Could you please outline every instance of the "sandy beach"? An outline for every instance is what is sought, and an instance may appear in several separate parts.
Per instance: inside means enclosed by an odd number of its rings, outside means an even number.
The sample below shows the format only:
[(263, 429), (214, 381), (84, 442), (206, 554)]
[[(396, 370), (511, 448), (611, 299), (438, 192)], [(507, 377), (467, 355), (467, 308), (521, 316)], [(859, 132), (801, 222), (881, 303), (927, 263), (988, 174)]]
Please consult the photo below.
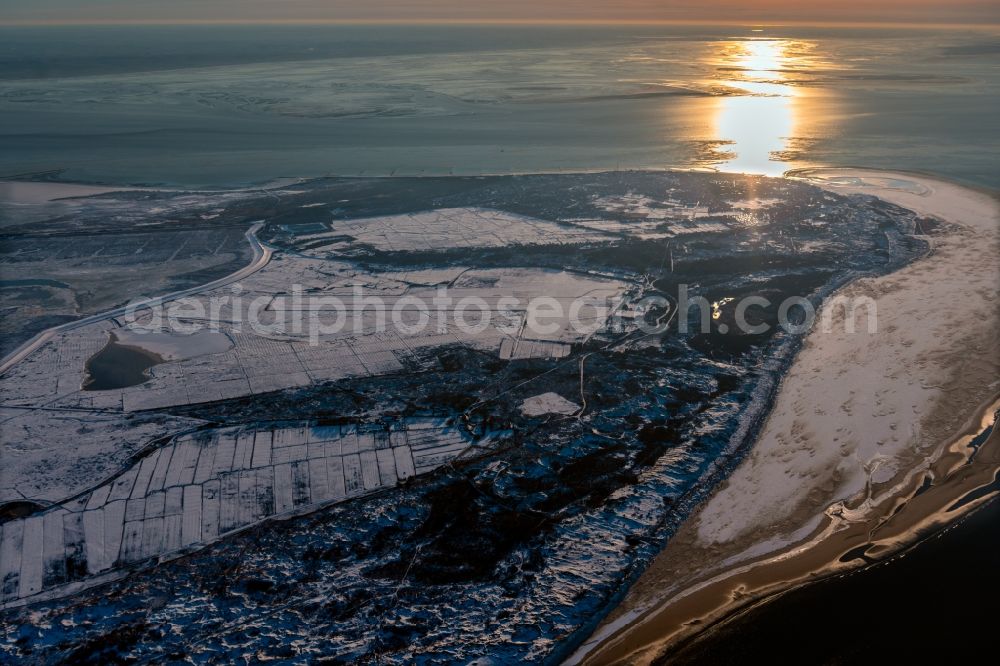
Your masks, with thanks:
[(845, 323), (845, 308), (833, 309), (830, 330), (813, 329), (783, 383), (769, 418), (751, 452), (732, 474), (681, 528), (613, 612), (567, 663), (647, 663), (735, 610), (816, 578), (884, 559), (980, 506), (991, 494), (969, 494), (993, 482), (1000, 465), (1000, 439), (995, 432), (975, 448), (969, 444), (990, 425), (1000, 404), (1000, 350), (997, 287), (1000, 283), (1000, 219), (995, 195), (922, 175), (855, 169), (814, 169), (789, 174), (837, 192), (871, 194), (946, 224), (927, 237), (932, 249), (927, 256), (885, 277), (857, 279), (839, 292), (839, 296), (873, 299), (877, 305), (877, 331), (868, 331), (865, 308), (858, 309), (853, 333)]

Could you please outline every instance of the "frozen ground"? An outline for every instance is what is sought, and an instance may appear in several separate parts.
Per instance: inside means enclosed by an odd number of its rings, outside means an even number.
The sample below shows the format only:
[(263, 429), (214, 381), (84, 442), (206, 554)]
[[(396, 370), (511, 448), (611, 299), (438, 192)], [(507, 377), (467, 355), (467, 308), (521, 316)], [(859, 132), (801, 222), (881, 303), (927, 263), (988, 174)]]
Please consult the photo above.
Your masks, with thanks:
[[(243, 303), (220, 310), (221, 331), (232, 344), (169, 355), (159, 328), (146, 346), (172, 357), (153, 367), (151, 380), (121, 390), (81, 391), (86, 362), (117, 333), (140, 337), (117, 320), (100, 321), (56, 336), (3, 375), (0, 399), (19, 429), (4, 429), (4, 451), (20, 451), (5, 475), (11, 499), (34, 496), (59, 505), (4, 524), (2, 568), (9, 602), (3, 621), (16, 628), (0, 646), (6, 655), (57, 660), (163, 659), (177, 650), (202, 659), (282, 658), (305, 662), (320, 655), (389, 662), (553, 659), (607, 609), (696, 503), (740, 459), (799, 340), (773, 327), (781, 299), (795, 294), (816, 301), (856, 275), (886, 272), (925, 251), (914, 229), (936, 230), (934, 222), (866, 197), (842, 197), (791, 181), (714, 174), (608, 173), (525, 177), (313, 181), (232, 203), (204, 224), (224, 226), (266, 220), (259, 234), (273, 252), (270, 263), (241, 282)], [(359, 285), (389, 308), (404, 296), (433, 296), (443, 284), (456, 296), (479, 296), (491, 310), (506, 296), (606, 300), (614, 310), (585, 335), (560, 320), (552, 332), (532, 337), (516, 307), (479, 331), (378, 332), (376, 307), (351, 312), (361, 325), (309, 339), (304, 330), (239, 331), (235, 323), (253, 297), (262, 296), (267, 316), (296, 308), (290, 285), (298, 283), (306, 293), (349, 298)], [(367, 458), (372, 494), (348, 499), (348, 452), (324, 446), (313, 464), (309, 443), (275, 444), (304, 423), (350, 432), (388, 432), (388, 445)], [(685, 314), (694, 325), (686, 332), (643, 333), (637, 326), (665, 313), (635, 306), (644, 295), (675, 297), (681, 283), (714, 304), (707, 330), (698, 330), (699, 308)], [(423, 464), (416, 444), (393, 445), (399, 424), (441, 422), (461, 437)], [(123, 424), (114, 438), (85, 438), (66, 422), (41, 453), (31, 448), (31, 433), (64, 411), (85, 422)], [(733, 329), (735, 302), (742, 296), (768, 297), (775, 305), (757, 313), (770, 331), (745, 335)], [(43, 601), (32, 596), (39, 573), (13, 544), (36, 544), (40, 519)], [(252, 432), (241, 462), (215, 468), (225, 441)], [(286, 473), (307, 468), (310, 499), (288, 502)], [(310, 244), (352, 225), (335, 252), (310, 257)], [(482, 219), (501, 237), (478, 241), (464, 232)], [(36, 471), (57, 451), (61, 486)], [(233, 516), (215, 529), (213, 502), (222, 496)], [(138, 479), (153, 478), (167, 451), (162, 489), (141, 488)], [(640, 201), (645, 208), (609, 209), (607, 201)], [(114, 555), (120, 503), (125, 501), (121, 543)], [(92, 462), (85, 476), (74, 469), (78, 452)], [(383, 243), (398, 223), (409, 239)], [(209, 433), (204, 441), (181, 432), (193, 428)], [(573, 221), (602, 220), (600, 232)], [(233, 293), (229, 284), (197, 298)], [(157, 217), (136, 211), (125, 224)]]
[(308, 254), (325, 253), (342, 254), (360, 245), (383, 251), (430, 251), (447, 248), (482, 247), (499, 247), (523, 245), (572, 244), (607, 241), (606, 234), (562, 227), (551, 222), (484, 209), (468, 208), (464, 209), (442, 209), (397, 216), (339, 221), (332, 222), (332, 231), (298, 236), (306, 245)]
[(272, 517), (312, 511), (325, 505), (390, 488), (419, 474), (425, 474), (469, 451), (471, 444), (465, 434), (441, 419), (406, 419), (389, 427), (321, 426), (311, 424), (199, 430), (172, 438), (169, 444), (152, 449), (105, 483), (26, 518), (7, 521), (0, 529), (2, 600), (7, 605), (57, 596), (108, 580), (114, 574), (123, 575), (129, 566), (148, 561), (163, 560), (182, 551), (199, 548), (229, 534)]
[[(567, 355), (571, 344), (586, 337), (569, 324), (569, 302), (586, 297), (609, 307), (609, 314), (620, 303), (628, 286), (626, 282), (565, 272), (530, 269), (465, 270), (451, 284), (449, 295), (457, 301), (468, 296), (483, 300), (496, 314), (483, 330), (463, 330), (455, 325), (454, 308), (447, 310), (444, 328), (433, 325), (413, 334), (391, 325), (389, 314), (400, 298), (419, 298), (430, 304), (437, 291), (378, 274), (366, 273), (349, 264), (330, 262), (322, 264), (292, 256), (278, 259), (243, 283), (242, 301), (234, 313), (232, 304), (220, 310), (220, 332), (213, 334), (204, 329), (193, 335), (212, 342), (183, 352), (174, 349), (185, 338), (154, 331), (145, 339), (141, 326), (149, 321), (141, 318), (118, 338), (122, 343), (177, 357), (173, 362), (153, 367), (151, 381), (116, 391), (83, 390), (87, 360), (106, 345), (111, 334), (119, 330), (114, 322), (99, 322), (64, 333), (6, 374), (0, 392), (4, 404), (27, 406), (41, 405), (131, 412), (236, 398), (356, 376), (371, 376), (402, 372), (406, 359), (419, 349), (461, 344), (506, 358), (560, 358)], [(312, 293), (349, 296), (359, 283), (369, 287), (365, 294), (378, 295), (385, 305), (348, 312), (348, 322), (340, 332), (319, 335), (307, 327), (260, 333), (232, 322), (249, 320), (248, 311), (254, 298), (288, 299), (284, 311), (293, 315), (296, 311), (287, 288), (293, 284), (302, 285)], [(529, 300), (542, 295), (565, 303), (561, 319), (552, 319), (555, 331), (535, 334), (524, 326)], [(225, 287), (202, 296), (207, 314), (211, 297), (232, 295)], [(416, 326), (419, 313), (412, 309), (404, 311), (406, 325)], [(212, 324), (205, 319), (181, 318), (185, 326)], [(498, 301), (517, 297), (519, 304), (499, 310)]]
[(48, 408), (1, 407), (0, 412), (0, 432), (3, 436), (2, 463), (0, 467), (0, 502), (25, 499), (45, 504), (58, 502), (85, 490), (127, 464), (131, 457), (152, 441), (167, 434), (202, 424), (201, 420), (154, 413), (130, 415), (119, 412)]
[(522, 412), (529, 416), (539, 416), (547, 414), (560, 414), (567, 415), (574, 414), (580, 410), (581, 406), (568, 400), (557, 393), (549, 392), (530, 397), (522, 402), (521, 407)]

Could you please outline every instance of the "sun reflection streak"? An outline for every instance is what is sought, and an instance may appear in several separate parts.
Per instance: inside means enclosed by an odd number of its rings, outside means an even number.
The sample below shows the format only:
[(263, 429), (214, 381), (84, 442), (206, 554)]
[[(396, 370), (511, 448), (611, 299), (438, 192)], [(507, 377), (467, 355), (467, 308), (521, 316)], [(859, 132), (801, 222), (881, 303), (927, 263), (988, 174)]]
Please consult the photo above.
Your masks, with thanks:
[(716, 140), (725, 144), (726, 157), (719, 167), (726, 171), (780, 176), (791, 166), (781, 155), (789, 148), (789, 139), (795, 135), (801, 112), (796, 86), (790, 84), (786, 72), (795, 65), (791, 40), (778, 39), (747, 39), (720, 43), (718, 50), (719, 68), (727, 76), (719, 82), (733, 90), (735, 94), (719, 96), (714, 119), (714, 132)]

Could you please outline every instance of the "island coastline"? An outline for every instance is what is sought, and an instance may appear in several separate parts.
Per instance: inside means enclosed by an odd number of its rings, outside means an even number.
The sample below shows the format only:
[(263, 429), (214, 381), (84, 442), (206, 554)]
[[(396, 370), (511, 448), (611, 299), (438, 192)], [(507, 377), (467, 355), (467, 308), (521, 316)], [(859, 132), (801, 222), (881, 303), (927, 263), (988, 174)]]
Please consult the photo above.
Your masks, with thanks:
[[(857, 279), (838, 293), (859, 295), (889, 283), (888, 294), (905, 290), (907, 273), (947, 272), (955, 256), (978, 268), (979, 283), (972, 279), (936, 317), (950, 320), (964, 307), (985, 315), (980, 319), (952, 322), (967, 329), (949, 339), (928, 335), (919, 340), (903, 339), (893, 328), (879, 341), (907, 351), (921, 345), (931, 355), (945, 345), (951, 355), (929, 362), (935, 378), (920, 397), (926, 411), (914, 413), (926, 430), (911, 433), (910, 440), (942, 442), (941, 446), (917, 446), (906, 455), (907, 442), (898, 445), (891, 476), (877, 476), (875, 464), (861, 490), (832, 475), (812, 475), (795, 489), (801, 501), (789, 511), (783, 495), (769, 505), (766, 521), (760, 515), (767, 502), (753, 503), (762, 479), (775, 479), (768, 474), (787, 471), (788, 450), (781, 451), (776, 433), (789, 431), (799, 405), (791, 405), (802, 392), (813, 396), (794, 375), (808, 365), (813, 372), (826, 340), (814, 330), (781, 387), (773, 409), (752, 452), (720, 487), (693, 513), (592, 637), (571, 656), (568, 663), (646, 663), (740, 609), (808, 581), (890, 557), (989, 500), (989, 492), (956, 508), (955, 501), (992, 482), (996, 471), (996, 432), (974, 450), (967, 443), (989, 428), (998, 407), (997, 368), (996, 318), (994, 297), (984, 289), (995, 276), (999, 225), (995, 195), (923, 175), (862, 169), (812, 169), (788, 174), (841, 192), (870, 194), (957, 226), (934, 241), (931, 254), (886, 277)], [(843, 557), (867, 542), (861, 557)], [(800, 447), (799, 459), (811, 458), (815, 451)], [(929, 330), (935, 323), (934, 314), (923, 313)], [(914, 293), (926, 285), (927, 275), (910, 289)], [(884, 311), (893, 327), (899, 313)], [(883, 535), (872, 539), (865, 531), (880, 529)], [(900, 182), (917, 183), (918, 188), (899, 187)], [(929, 375), (926, 357), (919, 370)], [(968, 344), (978, 338), (978, 350)], [(830, 381), (818, 385), (829, 391)]]

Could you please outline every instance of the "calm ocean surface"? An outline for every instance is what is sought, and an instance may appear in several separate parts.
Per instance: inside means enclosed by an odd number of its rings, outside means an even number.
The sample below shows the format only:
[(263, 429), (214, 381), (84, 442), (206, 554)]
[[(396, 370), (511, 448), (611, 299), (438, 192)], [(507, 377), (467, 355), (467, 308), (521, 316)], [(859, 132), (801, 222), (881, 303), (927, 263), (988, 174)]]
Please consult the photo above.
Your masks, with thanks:
[(772, 174), (807, 165), (857, 165), (930, 171), (976, 184), (997, 186), (1000, 148), (1000, 31), (773, 28), (448, 26), (186, 27), (0, 27), (0, 177), (59, 169), (70, 180), (183, 185), (227, 185), (265, 181), (279, 176), (465, 174), (632, 168), (699, 167)]

